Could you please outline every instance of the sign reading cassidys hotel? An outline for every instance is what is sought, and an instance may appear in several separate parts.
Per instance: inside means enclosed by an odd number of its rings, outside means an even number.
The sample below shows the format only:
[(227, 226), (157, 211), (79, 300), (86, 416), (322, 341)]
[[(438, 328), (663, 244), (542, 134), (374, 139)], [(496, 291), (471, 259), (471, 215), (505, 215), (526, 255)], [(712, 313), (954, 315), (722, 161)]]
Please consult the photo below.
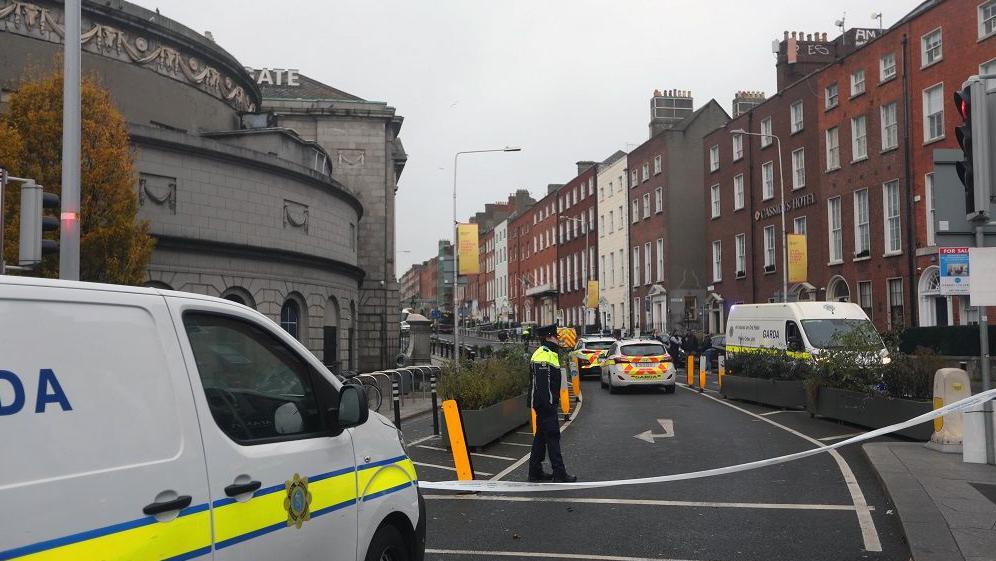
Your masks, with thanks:
[[(788, 200), (784, 203), (788, 210), (798, 209), (816, 204), (816, 199), (815, 194), (810, 193), (798, 196)], [(756, 221), (780, 215), (782, 204), (778, 204), (760, 209), (756, 211), (754, 216)]]

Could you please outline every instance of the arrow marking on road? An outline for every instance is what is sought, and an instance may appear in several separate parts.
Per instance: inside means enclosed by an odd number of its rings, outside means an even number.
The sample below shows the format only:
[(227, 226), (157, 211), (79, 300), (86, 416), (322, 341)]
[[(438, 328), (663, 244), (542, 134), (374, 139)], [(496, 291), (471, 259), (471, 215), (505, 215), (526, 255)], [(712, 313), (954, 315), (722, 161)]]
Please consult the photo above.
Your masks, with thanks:
[(664, 431), (664, 434), (653, 433), (651, 429), (633, 436), (636, 438), (653, 444), (657, 438), (670, 438), (674, 436), (674, 427), (673, 420), (669, 419), (656, 419)]

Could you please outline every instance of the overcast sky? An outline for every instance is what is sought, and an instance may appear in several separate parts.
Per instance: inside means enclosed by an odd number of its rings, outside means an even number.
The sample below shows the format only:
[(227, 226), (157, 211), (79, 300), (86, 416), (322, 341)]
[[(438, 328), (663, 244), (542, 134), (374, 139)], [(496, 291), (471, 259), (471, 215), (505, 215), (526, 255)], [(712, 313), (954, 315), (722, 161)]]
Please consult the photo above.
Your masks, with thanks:
[(398, 274), (435, 254), (437, 239), (452, 237), (453, 153), (462, 150), (520, 145), (524, 151), (461, 157), (458, 202), (461, 221), (488, 202), (502, 200), (515, 189), (526, 188), (538, 199), (550, 183), (564, 183), (576, 175), (576, 160), (602, 160), (619, 148), (628, 151), (648, 138), (649, 102), (654, 88), (692, 90), (697, 108), (713, 97), (729, 112), (733, 93), (740, 89), (774, 92), (775, 78), (771, 41), (782, 37), (783, 30), (837, 34), (834, 22), (846, 13), (846, 27), (878, 27), (871, 12), (882, 12), (885, 28), (917, 6), (916, 0), (836, 0), (827, 3), (808, 0), (710, 0), (688, 1), (656, 0), (283, 0), (278, 2), (253, 0), (137, 0), (141, 4), (198, 31), (211, 31), (216, 41), (247, 66), (290, 68), (365, 99), (388, 102), (406, 119), (400, 135), (410, 156), (397, 191)]

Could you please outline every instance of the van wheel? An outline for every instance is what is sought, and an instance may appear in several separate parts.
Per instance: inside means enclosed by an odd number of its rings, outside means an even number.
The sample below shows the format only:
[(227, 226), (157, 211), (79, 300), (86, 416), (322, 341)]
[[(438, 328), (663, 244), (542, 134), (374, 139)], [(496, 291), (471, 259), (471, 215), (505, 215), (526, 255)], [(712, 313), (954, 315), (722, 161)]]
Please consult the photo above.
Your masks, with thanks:
[(364, 561), (409, 561), (409, 553), (404, 540), (400, 532), (392, 525), (388, 524), (379, 528), (372, 539)]
[(599, 380), (600, 378), (600, 382), (601, 388), (603, 388), (604, 389), (608, 387), (608, 385), (605, 380), (605, 378), (600, 375)]

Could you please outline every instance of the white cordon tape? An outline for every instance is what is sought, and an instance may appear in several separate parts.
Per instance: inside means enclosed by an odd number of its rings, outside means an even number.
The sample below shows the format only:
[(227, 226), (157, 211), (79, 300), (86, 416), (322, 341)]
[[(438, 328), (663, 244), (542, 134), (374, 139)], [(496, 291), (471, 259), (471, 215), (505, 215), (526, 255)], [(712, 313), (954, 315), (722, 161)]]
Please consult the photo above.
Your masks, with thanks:
[(900, 423), (877, 429), (830, 445), (826, 445), (787, 455), (730, 466), (684, 473), (641, 478), (575, 483), (537, 483), (479, 480), (471, 481), (443, 481), (437, 482), (421, 481), (417, 484), (422, 489), (453, 491), (488, 492), (545, 492), (561, 490), (572, 490), (668, 482), (709, 477), (745, 471), (783, 463), (811, 456), (917, 425), (949, 413), (962, 411), (985, 402), (996, 397), (996, 388), (972, 396)]

